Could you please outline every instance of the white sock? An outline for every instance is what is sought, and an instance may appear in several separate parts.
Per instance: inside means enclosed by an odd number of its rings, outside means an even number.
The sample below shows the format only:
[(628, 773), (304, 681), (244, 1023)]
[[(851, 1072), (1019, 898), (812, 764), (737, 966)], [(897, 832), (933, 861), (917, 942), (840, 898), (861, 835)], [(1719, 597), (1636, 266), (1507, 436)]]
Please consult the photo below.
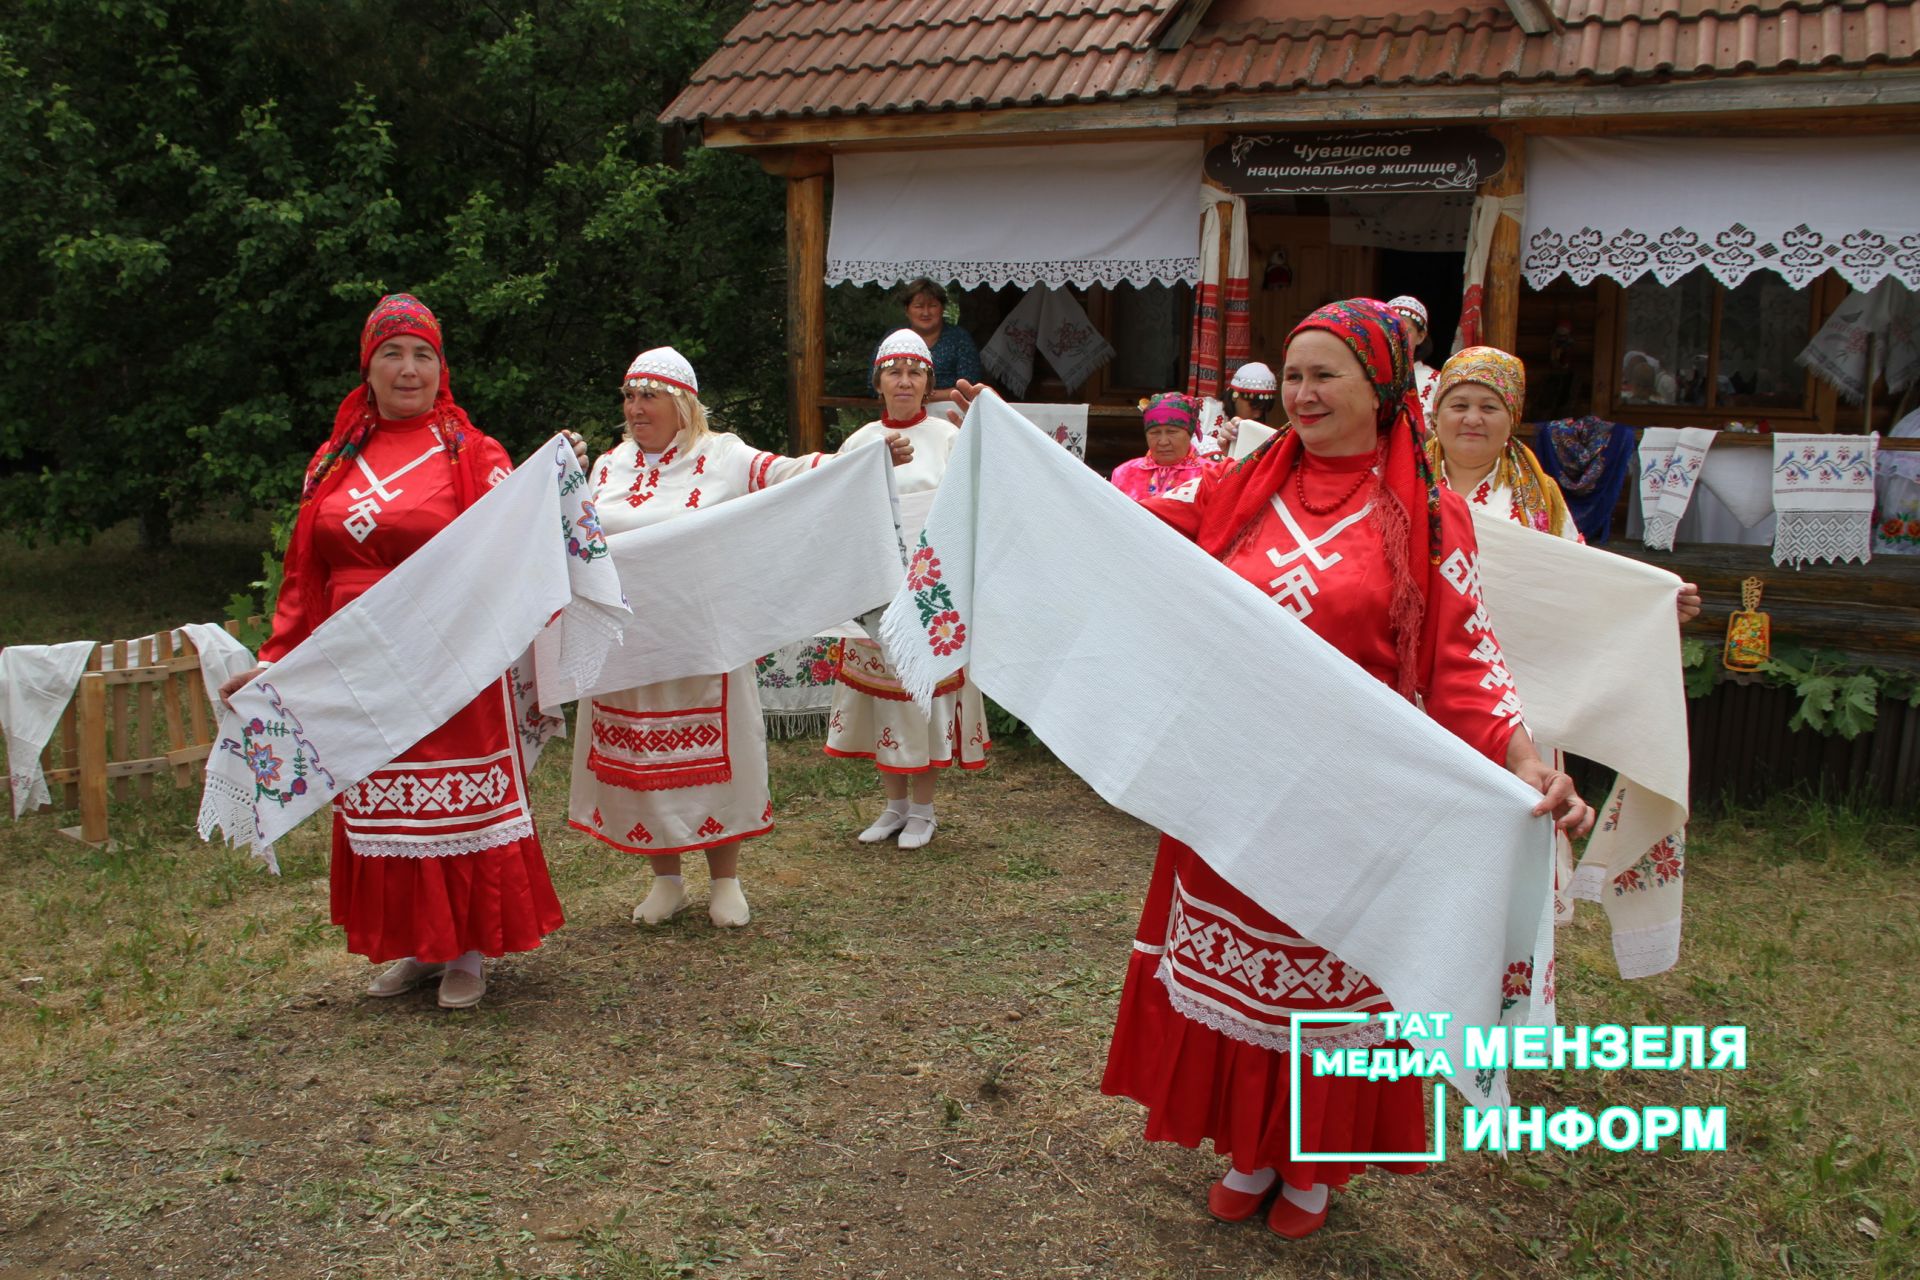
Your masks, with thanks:
[(717, 927), (742, 927), (750, 921), (749, 907), (738, 877), (717, 877), (710, 879), (710, 918)]
[(476, 977), (483, 976), (484, 958), (479, 950), (469, 950), (445, 966), (448, 971), (461, 971)]
[(906, 796), (887, 799), (886, 809), (887, 811), (903, 815), (907, 814), (909, 810), (909, 802)]
[(682, 875), (656, 874), (646, 899), (634, 909), (632, 918), (636, 923), (651, 924), (663, 923), (677, 913), (686, 902), (687, 896)]
[(929, 802), (925, 804), (915, 803), (909, 803), (904, 807), (909, 819), (918, 818), (930, 822), (934, 817), (934, 805)]
[(1277, 1175), (1273, 1168), (1269, 1167), (1248, 1173), (1231, 1167), (1222, 1180), (1224, 1186), (1233, 1191), (1248, 1194), (1262, 1194), (1271, 1187)]
[(1308, 1214), (1316, 1214), (1325, 1210), (1328, 1201), (1329, 1191), (1327, 1184), (1316, 1183), (1312, 1188), (1306, 1191), (1300, 1191), (1289, 1185), (1283, 1185), (1280, 1192), (1293, 1204)]

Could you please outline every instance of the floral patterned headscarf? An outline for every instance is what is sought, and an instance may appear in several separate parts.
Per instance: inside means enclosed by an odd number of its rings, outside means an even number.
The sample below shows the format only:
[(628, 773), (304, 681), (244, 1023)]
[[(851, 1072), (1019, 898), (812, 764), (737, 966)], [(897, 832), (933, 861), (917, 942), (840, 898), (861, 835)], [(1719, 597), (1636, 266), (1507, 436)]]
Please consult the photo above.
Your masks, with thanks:
[(1521, 420), (1525, 399), (1526, 377), (1523, 363), (1515, 356), (1491, 346), (1474, 346), (1462, 349), (1446, 361), (1438, 376), (1434, 402), (1438, 404), (1452, 387), (1465, 383), (1485, 386), (1500, 398), (1512, 422), (1517, 424)]
[[(1532, 450), (1510, 433), (1487, 483), (1494, 489), (1505, 488), (1511, 493), (1513, 510), (1509, 513), (1518, 523), (1563, 537), (1572, 517), (1558, 486), (1545, 473)], [(1525, 372), (1523, 363), (1510, 353), (1488, 346), (1473, 346), (1452, 355), (1438, 374), (1434, 404), (1441, 405), (1450, 390), (1461, 385), (1480, 385), (1495, 393), (1508, 413), (1510, 427), (1520, 422), (1525, 402)], [(1427, 442), (1427, 456), (1437, 469), (1444, 466), (1445, 457), (1437, 431)]]
[(1142, 402), (1143, 424), (1146, 428), (1167, 425), (1177, 426), (1191, 434), (1196, 431), (1200, 409), (1199, 402), (1192, 397), (1178, 392), (1163, 392), (1155, 395)]

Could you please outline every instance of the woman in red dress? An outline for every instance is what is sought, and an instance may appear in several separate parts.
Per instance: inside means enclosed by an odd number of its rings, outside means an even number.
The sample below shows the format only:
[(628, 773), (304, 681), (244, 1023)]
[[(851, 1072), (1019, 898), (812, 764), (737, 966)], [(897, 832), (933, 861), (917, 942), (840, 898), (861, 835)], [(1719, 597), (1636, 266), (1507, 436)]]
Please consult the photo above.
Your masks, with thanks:
[[(524, 764), (509, 685), (503, 678), (391, 764), (344, 792), (335, 803), (331, 871), (332, 920), (346, 930), (348, 949), (377, 963), (395, 961), (372, 981), (370, 996), (394, 997), (439, 976), (438, 1003), (447, 1008), (471, 1007), (485, 994), (484, 957), (532, 949), (564, 921), (529, 811)], [(438, 320), (418, 299), (400, 293), (383, 298), (363, 327), (360, 348), (362, 382), (342, 400), (331, 434), (308, 468), (270, 637), (259, 650), (263, 665), (287, 654), (329, 616), (346, 606), (451, 522), (513, 468), (501, 445), (474, 427), (452, 397)], [(224, 697), (259, 673), (257, 668), (227, 682)]]
[[(1472, 522), (1462, 498), (1436, 484), (1426, 458), (1407, 333), (1402, 321), (1378, 301), (1358, 299), (1322, 307), (1295, 329), (1286, 346), (1281, 396), (1293, 428), (1236, 465), (1205, 473), (1188, 501), (1158, 497), (1142, 504), (1262, 590), (1375, 677), (1388, 683), (1469, 744), (1544, 793), (1538, 808), (1577, 835), (1593, 821), (1568, 779), (1542, 763), (1520, 721), (1520, 705), (1480, 600)], [(1148, 1107), (1147, 1138), (1195, 1146), (1207, 1138), (1232, 1166), (1208, 1193), (1209, 1212), (1229, 1222), (1251, 1217), (1278, 1185), (1267, 1223), (1283, 1237), (1305, 1237), (1325, 1222), (1328, 1192), (1361, 1170), (1355, 1163), (1290, 1159), (1289, 1015), (1295, 1011), (1376, 1013), (1392, 1007), (1378, 986), (1231, 887), (1188, 847), (1164, 835), (1124, 988), (1102, 1089)], [(1374, 1082), (1301, 1074), (1302, 1151), (1418, 1152), (1427, 1149), (1422, 1079)], [(1377, 1022), (1302, 1032), (1302, 1050), (1383, 1044)]]

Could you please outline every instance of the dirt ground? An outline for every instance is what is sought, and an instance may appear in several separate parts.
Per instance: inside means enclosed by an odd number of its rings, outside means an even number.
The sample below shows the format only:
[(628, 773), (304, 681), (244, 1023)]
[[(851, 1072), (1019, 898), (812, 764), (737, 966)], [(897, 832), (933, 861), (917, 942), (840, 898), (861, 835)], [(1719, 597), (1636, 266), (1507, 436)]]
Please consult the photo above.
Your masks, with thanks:
[[(984, 773), (943, 781), (936, 841), (915, 855), (853, 841), (875, 803), (872, 774), (800, 742), (773, 744), (777, 832), (749, 846), (744, 873), (755, 921), (739, 932), (713, 929), (700, 906), (657, 931), (628, 923), (646, 883), (642, 867), (548, 821), (542, 826), (569, 923), (537, 951), (496, 963), (480, 1009), (446, 1014), (427, 991), (385, 1002), (362, 996), (369, 972), (327, 923), (322, 823), (294, 834), (279, 882), (189, 838), (192, 797), (165, 794), (114, 814), (121, 851), (100, 855), (57, 836), (55, 816), (27, 818), (0, 839), (0, 1276), (1032, 1277), (1914, 1274), (1914, 991), (1920, 912), (1911, 866), (1765, 842), (1736, 820), (1702, 826), (1689, 866), (1689, 942), (1679, 970), (1635, 985), (1614, 977), (1603, 919), (1590, 908), (1562, 938), (1562, 1017), (1570, 1021), (1747, 1022), (1754, 1066), (1746, 1073), (1541, 1073), (1517, 1085), (1523, 1100), (1553, 1107), (1684, 1102), (1731, 1107), (1729, 1151), (1701, 1154), (1461, 1156), (1418, 1178), (1369, 1173), (1337, 1199), (1329, 1228), (1299, 1245), (1204, 1217), (1201, 1200), (1221, 1164), (1211, 1153), (1143, 1143), (1141, 1109), (1097, 1089), (1155, 836), (1105, 805), (1040, 750), (1002, 751)], [(539, 814), (562, 812), (566, 747), (560, 743), (536, 774)], [(1913, 842), (1912, 830), (1873, 828), (1861, 841)]]

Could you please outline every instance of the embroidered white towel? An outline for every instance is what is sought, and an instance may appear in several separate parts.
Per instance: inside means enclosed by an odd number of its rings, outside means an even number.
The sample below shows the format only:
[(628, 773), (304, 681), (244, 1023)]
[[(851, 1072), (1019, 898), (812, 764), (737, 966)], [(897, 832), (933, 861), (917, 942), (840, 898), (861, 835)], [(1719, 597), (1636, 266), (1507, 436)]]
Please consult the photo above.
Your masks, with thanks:
[(5, 734), (14, 816), (17, 820), (26, 810), (52, 803), (40, 756), (72, 697), (95, 646), (88, 640), (50, 645), (11, 645), (0, 651), (0, 730)]
[(217, 715), (224, 711), (219, 700), (219, 688), (229, 679), (251, 668), (256, 663), (253, 653), (235, 637), (216, 623), (184, 624), (179, 630), (193, 645), (198, 656), (201, 674), (206, 694)]
[(1920, 297), (1889, 275), (1866, 294), (1856, 291), (1843, 301), (1796, 361), (1836, 387), (1849, 403), (1861, 404), (1873, 380), (1883, 377), (1889, 390), (1897, 395), (1920, 374)]
[(1872, 554), (1872, 516), (1875, 499), (1875, 466), (1879, 436), (1792, 434), (1776, 433), (1773, 437), (1773, 497), (1777, 518), (1773, 556), (1774, 564), (1798, 566), (1812, 561), (1869, 561)]
[(1024, 396), (1032, 380), (1034, 358), (1041, 322), (1041, 309), (1047, 291), (1045, 285), (1036, 285), (1029, 289), (996, 330), (980, 353), (983, 367), (996, 386), (1016, 397)]
[(904, 573), (888, 452), (878, 441), (783, 483), (673, 521), (616, 535), (609, 540), (613, 563), (634, 610), (622, 633), (624, 642), (589, 682), (572, 681), (550, 661), (556, 645), (565, 645), (570, 618), (563, 617), (541, 634), (535, 646), (540, 699), (546, 709), (594, 693), (736, 669), (799, 638), (815, 634), (890, 600)]
[(1088, 406), (1084, 404), (1014, 403), (1009, 406), (1079, 459), (1084, 460), (1087, 440), (1088, 422)]
[(1116, 352), (1093, 324), (1079, 303), (1066, 288), (1047, 290), (1040, 312), (1037, 345), (1070, 393), (1074, 391), (1097, 369), (1111, 360)]
[(1640, 493), (1644, 523), (1643, 542), (1651, 549), (1672, 551), (1678, 522), (1685, 515), (1708, 450), (1717, 432), (1702, 428), (1650, 428), (1643, 430), (1639, 450), (1641, 470)]
[(1113, 358), (1115, 352), (1068, 290), (1034, 285), (1007, 316), (981, 352), (982, 365), (995, 384), (1017, 397), (1025, 395), (1032, 381), (1035, 353), (1044, 356), (1069, 391), (1076, 389), (1095, 370)]
[(627, 611), (581, 468), (564, 437), (557, 436), (355, 601), (324, 621), (304, 642), (232, 696), (209, 761), (198, 825), (204, 840), (217, 829), (275, 868), (271, 845), (300, 821), (419, 742), (504, 674), (557, 612), (569, 623), (572, 642), (554, 665), (575, 681), (590, 684)]
[[(1675, 597), (1681, 579), (1669, 572), (1594, 548), (1538, 533), (1476, 506), (1481, 582), (1496, 633), (1527, 708), (1527, 722), (1538, 743), (1606, 764), (1620, 774), (1575, 875), (1573, 896), (1603, 903), (1608, 913), (1620, 976), (1635, 979), (1664, 971), (1677, 962), (1681, 928), (1681, 850), (1689, 808), (1689, 742)], [(1644, 888), (1619, 889), (1620, 877), (1647, 862)], [(1673, 851), (1656, 878), (1650, 866), (1662, 849)]]
[[(989, 392), (970, 411), (904, 586), (880, 624), (890, 659), (919, 697), (964, 663), (985, 693), (1015, 714), (1108, 802), (1189, 844), (1238, 889), (1375, 979), (1399, 1010), (1452, 1012), (1447, 1034), (1418, 1043), (1446, 1051), (1457, 1069), (1451, 1083), (1478, 1106), (1506, 1098), (1504, 1080), (1464, 1070), (1464, 1027), (1533, 1022), (1543, 1015), (1540, 988), (1502, 1014), (1501, 979), (1509, 963), (1551, 964), (1551, 823), (1529, 813), (1538, 796), (1375, 680), (1264, 595), (1041, 439)], [(1262, 670), (1285, 678), (1142, 685), (1137, 676), (1141, 652), (1258, 653)]]

